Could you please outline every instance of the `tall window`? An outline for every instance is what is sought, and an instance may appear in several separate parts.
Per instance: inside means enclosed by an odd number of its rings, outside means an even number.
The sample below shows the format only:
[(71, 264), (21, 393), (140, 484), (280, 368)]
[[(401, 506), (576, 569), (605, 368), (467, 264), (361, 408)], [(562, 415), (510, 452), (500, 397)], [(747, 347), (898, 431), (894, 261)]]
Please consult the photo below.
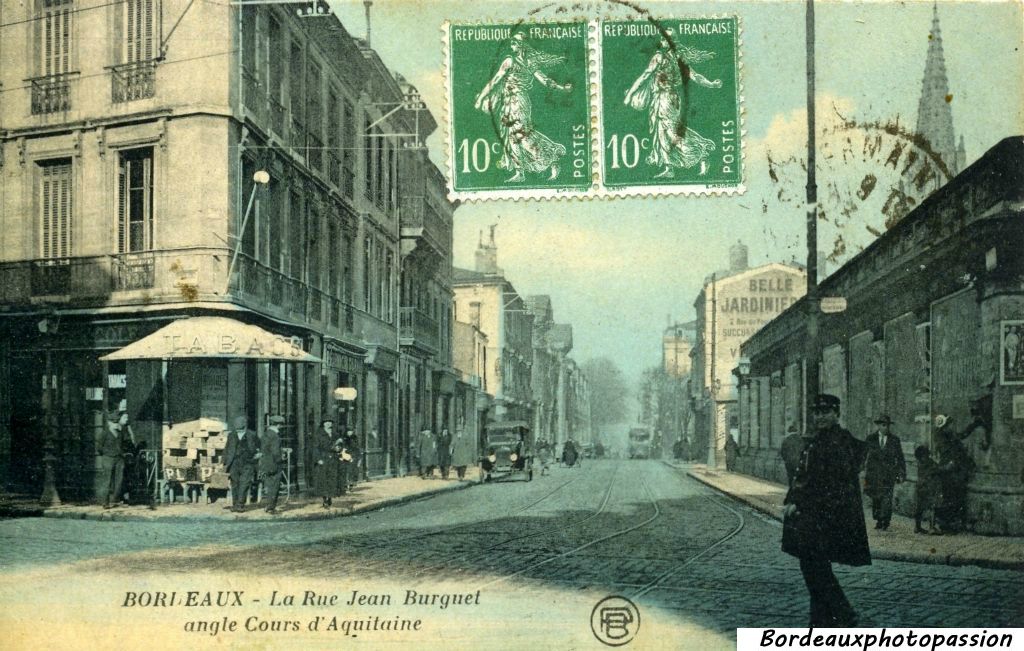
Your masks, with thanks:
[(154, 30), (154, 0), (124, 0), (123, 10), (123, 18), (124, 40), (123, 44), (122, 61), (126, 63), (130, 63), (153, 60), (156, 56), (156, 44)]
[(66, 257), (72, 255), (72, 165), (70, 157), (39, 162), (40, 257), (48, 259)]
[(356, 118), (354, 105), (346, 99), (343, 103), (342, 130), (341, 153), (344, 171), (342, 180), (343, 192), (348, 198), (352, 199), (354, 194), (354, 184), (357, 155)]
[(321, 228), (323, 216), (323, 202), (321, 197), (315, 196), (310, 199), (310, 207), (307, 224), (308, 230), (307, 236), (308, 280), (311, 287), (321, 290), (321, 268), (322, 264), (320, 244), (321, 238)]
[(268, 199), (267, 218), (269, 230), (268, 236), (269, 258), (269, 263), (272, 268), (279, 271), (284, 270), (284, 259), (283, 240), (285, 235), (284, 223), (285, 217), (284, 204), (285, 188), (284, 184), (272, 178), (268, 190)]
[(385, 268), (385, 307), (384, 311), (385, 320), (390, 323), (394, 318), (393, 312), (394, 294), (393, 254), (390, 250), (386, 253)]
[(36, 23), (40, 76), (57, 76), (70, 72), (72, 22), (74, 13), (73, 0), (38, 0), (38, 19)]
[(338, 277), (339, 259), (338, 221), (336, 213), (328, 222), (327, 243), (327, 253), (328, 257), (327, 264), (327, 291), (329, 295), (336, 298), (340, 296)]
[(37, 57), (37, 78), (31, 81), (31, 114), (42, 114), (70, 110), (70, 83), (68, 75), (71, 71), (72, 24), (74, 13), (72, 0), (37, 0), (36, 20), (32, 22), (34, 26)]
[(369, 313), (372, 313), (371, 300), (373, 293), (370, 282), (372, 259), (372, 245), (370, 236), (365, 236), (364, 241), (363, 281), (364, 291), (364, 310)]
[(303, 239), (302, 235), (305, 231), (304, 223), (303, 198), (299, 190), (293, 188), (290, 196), (289, 223), (289, 241), (290, 275), (295, 279), (303, 280)]
[(374, 163), (375, 159), (374, 154), (374, 149), (377, 139), (371, 131), (370, 127), (371, 121), (368, 115), (364, 120), (363, 139), (364, 165), (364, 195), (367, 200), (372, 200), (374, 187)]
[(352, 273), (352, 263), (356, 253), (354, 249), (354, 241), (351, 236), (345, 235), (343, 239), (343, 249), (342, 253), (343, 263), (343, 284), (342, 291), (345, 302), (349, 305), (352, 305), (354, 301), (354, 279)]
[(151, 250), (153, 245), (153, 147), (148, 147), (122, 151), (119, 155), (118, 190), (118, 253), (124, 253)]

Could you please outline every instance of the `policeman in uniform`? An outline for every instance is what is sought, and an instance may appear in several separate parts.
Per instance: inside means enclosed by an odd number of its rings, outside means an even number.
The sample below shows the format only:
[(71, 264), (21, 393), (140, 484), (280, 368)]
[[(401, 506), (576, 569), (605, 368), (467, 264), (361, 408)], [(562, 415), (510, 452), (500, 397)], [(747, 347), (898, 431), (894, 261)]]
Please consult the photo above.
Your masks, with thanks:
[(855, 566), (871, 564), (859, 483), (859, 472), (865, 457), (865, 444), (839, 425), (840, 401), (835, 395), (819, 394), (812, 404), (813, 427), (804, 443), (791, 485), (785, 499), (782, 550), (800, 559), (800, 567), (810, 598), (810, 627), (855, 627), (859, 618), (845, 595), (832, 570), (832, 562)]

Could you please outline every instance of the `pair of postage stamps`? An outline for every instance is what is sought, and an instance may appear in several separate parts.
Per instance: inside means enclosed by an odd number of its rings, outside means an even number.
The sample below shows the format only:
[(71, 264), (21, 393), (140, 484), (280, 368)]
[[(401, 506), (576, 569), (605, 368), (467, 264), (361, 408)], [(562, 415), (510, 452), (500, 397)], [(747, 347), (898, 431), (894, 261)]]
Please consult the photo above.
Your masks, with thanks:
[(520, 198), (615, 196), (703, 193), (730, 194), (743, 192), (742, 120), (738, 18), (728, 17), (489, 24), (445, 24), (448, 180), (453, 200)]

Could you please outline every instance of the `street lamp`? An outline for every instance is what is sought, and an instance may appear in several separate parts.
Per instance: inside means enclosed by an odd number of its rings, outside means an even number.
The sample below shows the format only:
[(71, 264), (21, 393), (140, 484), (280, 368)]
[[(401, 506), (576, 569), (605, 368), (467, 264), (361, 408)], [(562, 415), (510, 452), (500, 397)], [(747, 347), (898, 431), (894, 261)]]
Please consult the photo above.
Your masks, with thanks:
[(270, 176), (268, 172), (264, 170), (258, 170), (253, 175), (254, 184), (248, 202), (239, 233), (236, 237), (236, 245), (228, 269), (225, 290), (225, 295), (229, 289), (232, 275), (242, 244), (244, 235), (248, 220), (254, 201), (257, 190), (262, 186), (267, 185), (270, 181)]

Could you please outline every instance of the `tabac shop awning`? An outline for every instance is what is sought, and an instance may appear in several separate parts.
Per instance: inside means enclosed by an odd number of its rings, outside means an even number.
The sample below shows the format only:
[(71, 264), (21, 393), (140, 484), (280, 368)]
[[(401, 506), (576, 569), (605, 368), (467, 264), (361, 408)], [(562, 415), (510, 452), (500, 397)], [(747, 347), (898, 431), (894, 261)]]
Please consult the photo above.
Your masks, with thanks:
[(157, 331), (114, 352), (102, 357), (100, 361), (148, 360), (231, 359), (309, 363), (321, 363), (321, 359), (303, 350), (301, 340), (272, 333), (257, 326), (247, 324), (225, 317), (193, 317), (174, 321)]

